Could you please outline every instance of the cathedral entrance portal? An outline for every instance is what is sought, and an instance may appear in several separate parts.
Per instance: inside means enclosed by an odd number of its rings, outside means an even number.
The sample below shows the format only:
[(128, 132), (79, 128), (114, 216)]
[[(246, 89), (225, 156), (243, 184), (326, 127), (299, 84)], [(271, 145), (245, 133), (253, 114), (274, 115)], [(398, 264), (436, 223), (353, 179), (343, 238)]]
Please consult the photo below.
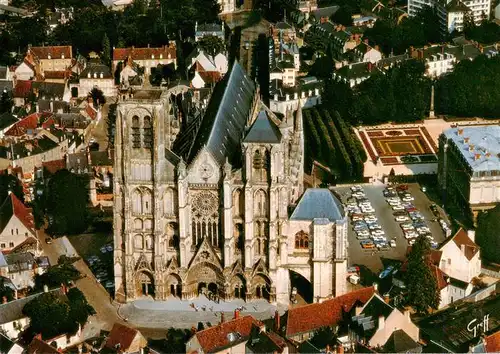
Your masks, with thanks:
[(253, 296), (257, 299), (261, 299), (263, 298), (267, 300), (270, 300), (270, 281), (268, 277), (266, 275), (262, 274), (258, 274), (252, 279), (253, 291), (252, 290)]
[(150, 296), (154, 297), (155, 294), (154, 289), (154, 280), (151, 274), (148, 273), (144, 271), (142, 271), (138, 273), (137, 278), (138, 288), (140, 295), (145, 296)]
[(197, 264), (196, 264), (190, 269), (185, 283), (186, 293), (190, 296), (198, 296), (203, 294), (208, 297), (211, 296), (224, 298), (224, 278), (220, 269), (215, 264), (208, 262), (202, 262)]
[(167, 276), (166, 282), (168, 291), (168, 295), (181, 298), (182, 296), (182, 283), (180, 277), (176, 274), (171, 274)]

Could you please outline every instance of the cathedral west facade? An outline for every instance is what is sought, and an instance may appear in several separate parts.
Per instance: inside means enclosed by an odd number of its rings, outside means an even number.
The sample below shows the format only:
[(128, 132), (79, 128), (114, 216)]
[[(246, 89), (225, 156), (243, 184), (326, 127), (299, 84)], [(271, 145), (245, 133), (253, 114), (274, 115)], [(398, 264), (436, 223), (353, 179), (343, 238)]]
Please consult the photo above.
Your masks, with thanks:
[(242, 298), (246, 300), (265, 298), (273, 302), (288, 303), (295, 279), (306, 279), (314, 302), (346, 293), (347, 235), (347, 219), (339, 202), (328, 189), (304, 189), (304, 140), (301, 109), (279, 120), (260, 100), (258, 89), (236, 62), (226, 76), (215, 88), (207, 105), (196, 118), (185, 118), (186, 105), (178, 99), (180, 93), (174, 90), (139, 91), (122, 98), (118, 104), (115, 142), (114, 213), (114, 263), (116, 298), (120, 301), (129, 301), (145, 296), (160, 300), (173, 296), (188, 299), (209, 292), (223, 299)]

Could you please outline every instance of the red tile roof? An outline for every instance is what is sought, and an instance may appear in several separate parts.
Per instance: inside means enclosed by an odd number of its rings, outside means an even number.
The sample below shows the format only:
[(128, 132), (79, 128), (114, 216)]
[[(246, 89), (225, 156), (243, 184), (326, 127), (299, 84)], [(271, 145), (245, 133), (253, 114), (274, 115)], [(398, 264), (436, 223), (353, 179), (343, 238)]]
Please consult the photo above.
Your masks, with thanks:
[(113, 51), (113, 61), (123, 61), (130, 55), (133, 60), (151, 60), (153, 55), (155, 60), (160, 59), (161, 54), (163, 59), (168, 59), (169, 54), (171, 59), (176, 59), (176, 47), (172, 45), (173, 46), (165, 46), (157, 48), (115, 48)]
[(485, 348), (487, 353), (499, 353), (500, 351), (500, 331), (485, 337)]
[(27, 130), (30, 129), (35, 130), (38, 126), (38, 122), (41, 115), (40, 113), (34, 113), (32, 114), (27, 116), (18, 122), (8, 130), (5, 134), (7, 136), (21, 136), (27, 133)]
[(15, 195), (14, 193), (10, 193), (11, 202), (13, 207), (13, 214), (23, 223), (26, 228), (33, 230), (34, 228), (34, 221), (31, 209), (26, 207)]
[(85, 111), (92, 120), (95, 120), (97, 116), (97, 112), (90, 104), (86, 106)]
[(13, 96), (16, 98), (26, 98), (31, 91), (32, 85), (32, 81), (24, 80), (18, 80), (14, 88), (13, 92)]
[(64, 159), (60, 159), (62, 160), (56, 160), (44, 162), (42, 162), (42, 167), (52, 174), (56, 173), (58, 171), (66, 168), (66, 160)]
[(195, 335), (205, 354), (214, 352), (219, 348), (227, 347), (230, 343), (227, 337), (229, 333), (239, 333), (240, 336), (244, 338), (249, 336), (254, 325), (260, 327), (264, 326), (262, 322), (253, 318), (252, 316), (244, 316), (209, 328), (198, 332)]
[(120, 344), (120, 351), (126, 352), (131, 345), (138, 334), (141, 334), (137, 330), (120, 324), (119, 323), (115, 323), (106, 341), (105, 348), (115, 349)]
[(26, 350), (26, 354), (59, 354), (58, 350), (55, 348), (46, 343), (40, 339), (36, 338), (34, 338)]
[(322, 303), (317, 303), (295, 308), (289, 310), (287, 315), (286, 336), (292, 336), (297, 334), (310, 332), (322, 327), (331, 326), (337, 324), (342, 318), (344, 312), (349, 312), (357, 302), (364, 304), (372, 297), (375, 292), (375, 287), (369, 287), (348, 293), (333, 299), (327, 300)]
[(50, 117), (42, 123), (42, 128), (47, 129), (55, 125), (56, 123), (53, 117), (52, 116)]
[(479, 246), (474, 242), (470, 239), (466, 231), (461, 228), (457, 231), (457, 232), (452, 238), (452, 239), (456, 245), (460, 248), (464, 245), (464, 252), (467, 259), (470, 260), (479, 252)]
[(70, 75), (70, 71), (44, 71), (43, 74), (44, 78), (47, 79), (64, 79), (68, 78), (71, 74)]
[(64, 59), (72, 59), (72, 46), (45, 46), (43, 47), (31, 47), (30, 50), (38, 59), (61, 59), (64, 54)]
[(438, 266), (434, 265), (433, 264), (432, 269), (437, 281), (437, 284), (440, 291), (448, 286), (447, 278), (449, 278), (446, 275)]

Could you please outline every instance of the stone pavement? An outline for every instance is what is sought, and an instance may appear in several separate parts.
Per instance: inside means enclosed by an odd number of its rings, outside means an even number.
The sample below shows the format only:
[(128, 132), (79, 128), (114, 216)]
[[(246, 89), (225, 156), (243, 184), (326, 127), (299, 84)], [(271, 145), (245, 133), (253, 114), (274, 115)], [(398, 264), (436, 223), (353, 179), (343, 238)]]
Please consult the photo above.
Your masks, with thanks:
[(204, 296), (200, 296), (199, 298), (191, 300), (181, 300), (173, 297), (165, 301), (155, 301), (148, 299), (141, 299), (121, 306), (118, 312), (121, 317), (134, 326), (138, 327), (157, 328), (167, 328), (171, 327), (182, 328), (191, 328), (201, 322), (214, 324), (220, 322), (220, 315), (223, 311), (226, 319), (232, 318), (235, 309), (241, 308), (240, 315), (251, 315), (258, 319), (262, 320), (273, 317), (277, 308), (280, 313), (284, 313), (287, 308), (281, 305), (277, 306), (269, 303), (265, 300), (257, 300), (246, 303), (242, 300), (234, 300), (226, 302), (222, 301), (219, 303), (209, 300)]

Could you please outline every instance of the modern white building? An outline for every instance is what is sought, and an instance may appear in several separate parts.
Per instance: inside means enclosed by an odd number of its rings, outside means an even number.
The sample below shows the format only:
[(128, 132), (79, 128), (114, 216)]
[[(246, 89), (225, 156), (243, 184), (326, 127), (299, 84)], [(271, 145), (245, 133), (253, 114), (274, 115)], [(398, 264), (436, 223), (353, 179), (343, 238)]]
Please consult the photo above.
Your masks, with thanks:
[(476, 24), (478, 24), (484, 19), (490, 19), (491, 4), (491, 0), (412, 0), (408, 0), (408, 14), (411, 16), (415, 16), (420, 10), (426, 6), (435, 7), (440, 18), (443, 31), (445, 30), (450, 33), (454, 31), (463, 31), (464, 17), (469, 10)]
[(475, 219), (479, 211), (495, 207), (500, 201), (500, 125), (488, 125), (486, 126), (460, 126), (446, 130), (439, 138), (439, 164), (438, 168), (439, 180), (443, 193), (445, 203), (452, 203), (457, 206), (461, 206), (465, 215), (470, 215)]

